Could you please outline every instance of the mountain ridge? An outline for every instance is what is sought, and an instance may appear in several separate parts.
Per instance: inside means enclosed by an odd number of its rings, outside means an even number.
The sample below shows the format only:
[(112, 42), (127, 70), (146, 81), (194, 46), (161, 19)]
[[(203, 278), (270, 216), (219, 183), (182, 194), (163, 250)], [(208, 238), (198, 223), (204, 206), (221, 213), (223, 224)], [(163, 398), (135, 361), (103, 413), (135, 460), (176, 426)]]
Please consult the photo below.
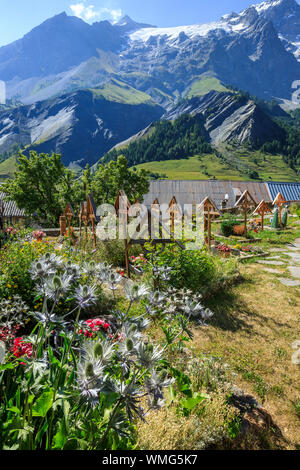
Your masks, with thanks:
[(162, 105), (164, 99), (160, 93), (169, 95), (174, 103), (185, 87), (203, 73), (209, 72), (216, 75), (221, 82), (232, 84), (264, 98), (291, 99), (291, 85), (300, 75), (300, 39), (300, 7), (295, 0), (277, 0), (251, 6), (242, 12), (224, 15), (220, 20), (211, 23), (160, 29), (144, 23), (138, 23), (125, 15), (116, 25), (104, 20), (91, 25), (76, 17), (69, 16), (64, 12), (47, 20), (28, 33), (21, 39), (0, 48), (0, 79), (6, 81), (7, 97), (29, 103), (50, 98), (62, 93), (104, 84), (114, 74), (136, 88), (149, 94)]
[[(247, 145), (254, 146), (281, 140), (281, 129), (256, 102), (249, 98), (239, 101), (239, 93), (230, 90), (243, 89), (265, 100), (278, 99), (287, 104), (293, 91), (292, 85), (300, 76), (300, 62), (292, 49), (300, 22), (300, 7), (295, 0), (274, 0), (251, 6), (239, 13), (231, 13), (212, 23), (169, 28), (159, 28), (143, 23), (137, 23), (126, 15), (116, 25), (106, 21), (89, 24), (78, 18), (68, 16), (65, 12), (47, 20), (17, 41), (0, 49), (0, 79), (5, 77), (9, 101), (23, 103), (2, 108), (0, 112), (0, 155), (2, 159), (12, 155), (12, 148), (17, 145), (28, 153), (29, 149), (46, 152), (62, 152), (64, 164), (93, 164), (110, 149), (144, 133), (144, 129), (160, 118), (171, 119), (183, 109), (185, 113), (204, 114), (212, 146), (217, 146), (233, 142), (241, 146)], [(183, 98), (193, 98), (182, 103)], [(290, 34), (283, 36), (288, 29)]]

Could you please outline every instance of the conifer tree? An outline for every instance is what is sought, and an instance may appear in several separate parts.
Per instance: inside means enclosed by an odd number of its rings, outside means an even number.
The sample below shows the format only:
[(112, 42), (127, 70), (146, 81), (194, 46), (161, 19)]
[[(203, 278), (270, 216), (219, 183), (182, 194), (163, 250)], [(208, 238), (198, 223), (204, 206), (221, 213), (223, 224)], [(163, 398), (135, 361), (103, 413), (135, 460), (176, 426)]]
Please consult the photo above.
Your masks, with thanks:
[(279, 212), (278, 208), (277, 208), (274, 213), (273, 216), (271, 226), (273, 228), (278, 228), (280, 227), (279, 220)]
[(282, 226), (285, 228), (287, 226), (288, 218), (288, 212), (286, 209), (283, 213), (282, 218)]

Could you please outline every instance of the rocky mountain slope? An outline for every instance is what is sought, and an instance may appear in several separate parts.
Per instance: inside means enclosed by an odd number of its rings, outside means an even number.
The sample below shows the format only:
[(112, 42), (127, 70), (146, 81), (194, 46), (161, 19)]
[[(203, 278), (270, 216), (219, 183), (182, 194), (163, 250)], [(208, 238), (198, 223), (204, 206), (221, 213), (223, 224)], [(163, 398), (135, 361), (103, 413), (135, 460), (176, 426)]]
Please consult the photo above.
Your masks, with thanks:
[(0, 112), (0, 153), (9, 152), (10, 148), (16, 143), (22, 148), (26, 148), (26, 154), (31, 149), (41, 152), (56, 152), (62, 154), (62, 160), (66, 166), (73, 162), (83, 167), (87, 163), (91, 164), (98, 160), (101, 156), (117, 143), (129, 137), (159, 118), (163, 113), (163, 109), (150, 101), (134, 105), (108, 100), (101, 95), (102, 89), (97, 96), (96, 90), (92, 91), (85, 90), (72, 93), (53, 99)]
[[(0, 78), (6, 82), (7, 98), (24, 104), (0, 109), (0, 161), (8, 157), (16, 147), (48, 152), (54, 151), (62, 153), (64, 164), (93, 164), (111, 148), (138, 133), (165, 114), (164, 119), (171, 119), (185, 113), (204, 114), (211, 143), (217, 146), (228, 142), (255, 145), (280, 138), (281, 129), (255, 102), (230, 91), (229, 85), (244, 89), (262, 98), (269, 99), (274, 97), (289, 101), (294, 90), (292, 86), (294, 81), (300, 79), (300, 64), (298, 60), (297, 41), (300, 37), (300, 7), (295, 0), (273, 0), (252, 6), (241, 12), (225, 15), (217, 22), (170, 28), (158, 28), (145, 24), (140, 24), (125, 16), (117, 25), (104, 21), (90, 25), (79, 19), (62, 14), (48, 20), (17, 41), (0, 49)], [(185, 97), (194, 98), (182, 102)]]
[(279, 33), (279, 37), (283, 42), (287, 50), (294, 54), (298, 61), (300, 61), (300, 5), (294, 0), (272, 0), (254, 6), (260, 16), (272, 22), (277, 32)]
[(164, 115), (164, 119), (174, 119), (185, 113), (196, 115), (200, 113), (204, 115), (205, 119), (205, 126), (210, 136), (211, 142), (215, 145), (227, 142), (234, 142), (239, 145), (248, 144), (256, 146), (264, 143), (264, 142), (282, 138), (282, 130), (253, 100), (231, 93), (212, 91), (204, 96), (194, 98), (176, 106)]

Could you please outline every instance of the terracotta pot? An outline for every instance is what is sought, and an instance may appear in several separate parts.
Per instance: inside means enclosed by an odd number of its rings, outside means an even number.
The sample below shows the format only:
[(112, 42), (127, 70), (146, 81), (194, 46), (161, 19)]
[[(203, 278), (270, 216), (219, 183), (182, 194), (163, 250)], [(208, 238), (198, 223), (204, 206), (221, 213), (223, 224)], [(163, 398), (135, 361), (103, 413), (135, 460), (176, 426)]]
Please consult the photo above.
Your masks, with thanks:
[(245, 229), (244, 225), (235, 225), (234, 227), (233, 225), (233, 230), (234, 234), (239, 235), (243, 235), (245, 231)]

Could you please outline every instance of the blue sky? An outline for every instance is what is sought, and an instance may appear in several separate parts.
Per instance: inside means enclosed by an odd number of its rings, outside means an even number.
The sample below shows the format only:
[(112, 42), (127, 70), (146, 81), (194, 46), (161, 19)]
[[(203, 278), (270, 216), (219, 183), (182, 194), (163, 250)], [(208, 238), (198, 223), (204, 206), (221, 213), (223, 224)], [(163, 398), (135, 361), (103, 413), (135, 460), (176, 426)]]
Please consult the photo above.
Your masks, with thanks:
[(167, 26), (175, 26), (206, 22), (218, 19), (224, 14), (233, 11), (239, 12), (251, 4), (261, 2), (250, 0), (66, 0), (0, 0), (0, 46), (20, 38), (30, 30), (48, 18), (64, 11), (69, 15), (75, 14), (90, 23), (104, 19), (117, 20), (123, 15), (127, 14), (137, 21), (141, 21), (162, 27)]

